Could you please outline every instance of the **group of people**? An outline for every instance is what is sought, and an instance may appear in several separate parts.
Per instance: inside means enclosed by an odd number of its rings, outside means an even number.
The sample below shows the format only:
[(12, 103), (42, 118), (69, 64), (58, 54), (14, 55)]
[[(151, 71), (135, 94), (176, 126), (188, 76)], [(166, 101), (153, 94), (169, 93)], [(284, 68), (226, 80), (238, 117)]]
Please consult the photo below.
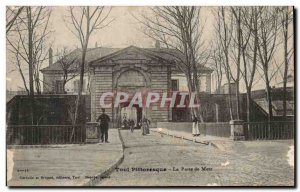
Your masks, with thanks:
[(124, 114), (123, 118), (122, 125), (121, 127), (126, 129), (129, 128), (132, 133), (134, 130), (135, 125), (135, 121), (132, 119), (127, 119), (127, 118)]
[[(109, 143), (108, 138), (108, 132), (110, 119), (108, 115), (105, 113), (105, 109), (102, 109), (102, 114), (97, 118), (98, 126), (98, 131), (101, 143), (102, 142)], [(142, 135), (145, 135), (150, 134), (149, 126), (150, 124), (150, 120), (145, 117), (145, 115), (144, 115), (138, 124), (139, 127), (141, 127)], [(127, 120), (126, 115), (122, 123), (123, 125), (121, 126), (127, 128), (129, 127), (131, 132), (133, 132), (134, 131), (135, 123), (133, 119), (131, 119)]]
[(127, 129), (125, 128), (130, 128), (130, 131), (133, 132), (135, 127), (141, 128), (142, 134), (142, 135), (146, 135), (150, 133), (149, 129), (150, 121), (150, 120), (145, 117), (145, 115), (142, 117), (140, 121), (136, 124), (134, 123), (136, 122), (132, 119), (127, 119), (126, 115), (124, 115), (123, 117), (122, 126), (120, 127)]
[[(110, 119), (108, 115), (106, 114), (105, 113), (105, 109), (102, 109), (102, 113), (97, 119), (99, 131), (100, 135), (101, 134), (100, 138), (101, 142), (109, 143), (108, 138), (108, 132)], [(150, 134), (149, 125), (150, 127), (150, 120), (145, 117), (147, 116), (144, 115), (138, 124), (139, 127), (141, 127), (142, 135), (145, 135)], [(200, 132), (198, 124), (199, 122), (198, 118), (194, 115), (193, 114), (192, 120), (193, 124), (192, 131), (192, 135), (195, 136), (199, 136), (200, 134)], [(135, 123), (133, 119), (131, 119), (127, 120), (126, 116), (124, 116), (122, 124), (123, 124), (122, 127), (127, 128), (129, 127), (131, 132), (133, 132), (134, 131)]]

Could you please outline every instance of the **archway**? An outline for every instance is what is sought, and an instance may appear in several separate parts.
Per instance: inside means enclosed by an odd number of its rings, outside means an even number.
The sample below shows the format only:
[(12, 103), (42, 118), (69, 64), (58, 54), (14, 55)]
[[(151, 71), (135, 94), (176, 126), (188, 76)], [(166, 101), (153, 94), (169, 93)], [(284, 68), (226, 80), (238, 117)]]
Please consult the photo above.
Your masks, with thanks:
[[(140, 92), (144, 94), (148, 92), (149, 80), (144, 72), (138, 70), (132, 69), (127, 69), (129, 70), (124, 70), (120, 73), (118, 75), (116, 80), (115, 89), (118, 92), (124, 92), (129, 94), (129, 101), (131, 100), (133, 96), (136, 92)], [(137, 105), (133, 105), (132, 107), (129, 107), (129, 102), (123, 102), (116, 109), (115, 118), (118, 127), (121, 127), (122, 125), (123, 120), (124, 116), (133, 120), (137, 128), (141, 128), (138, 125), (142, 117), (146, 112), (146, 110)]]

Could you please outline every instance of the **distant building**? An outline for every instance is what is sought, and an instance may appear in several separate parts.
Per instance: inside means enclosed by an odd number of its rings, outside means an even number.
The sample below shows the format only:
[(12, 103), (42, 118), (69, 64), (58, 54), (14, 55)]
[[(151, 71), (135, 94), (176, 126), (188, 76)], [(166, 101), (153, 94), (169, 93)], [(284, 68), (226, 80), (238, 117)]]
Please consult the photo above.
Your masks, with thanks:
[[(295, 79), (293, 74), (291, 74), (287, 76), (287, 82), (286, 86), (289, 87), (294, 87), (294, 85)], [(275, 87), (283, 87), (283, 81), (280, 82), (275, 85)]]
[(230, 89), (230, 93), (233, 94), (235, 93), (236, 89), (236, 83), (226, 83), (221, 87), (220, 92), (222, 94), (229, 94), (229, 91)]
[[(112, 91), (122, 91), (133, 92), (145, 90), (151, 91), (167, 92), (171, 90), (176, 91), (188, 91), (185, 75), (176, 67), (175, 62), (176, 57), (184, 57), (181, 53), (173, 49), (159, 48), (142, 48), (131, 46), (123, 49), (107, 48), (100, 47), (96, 48), (88, 49), (86, 61), (84, 81), (84, 87), (83, 94), (91, 94), (91, 118), (93, 122), (101, 112), (98, 102), (102, 93)], [(63, 74), (61, 66), (58, 61), (52, 64), (50, 61), (49, 66), (41, 70), (44, 76), (44, 83), (43, 85), (45, 94), (61, 93), (76, 94), (78, 90), (79, 76), (73, 79), (66, 84), (65, 90), (63, 90), (62, 82), (63, 78)], [(136, 113), (136, 122), (145, 114), (152, 122), (173, 120), (172, 110), (158, 107), (150, 109), (141, 109), (135, 105), (134, 113)], [(204, 66), (199, 68), (200, 79), (199, 77), (200, 92), (211, 93), (211, 74), (213, 70)], [(110, 108), (106, 110), (115, 122), (120, 122), (123, 111), (129, 103), (124, 103), (118, 109)], [(81, 50), (77, 49), (71, 53), (76, 59), (75, 65), (80, 62)]]

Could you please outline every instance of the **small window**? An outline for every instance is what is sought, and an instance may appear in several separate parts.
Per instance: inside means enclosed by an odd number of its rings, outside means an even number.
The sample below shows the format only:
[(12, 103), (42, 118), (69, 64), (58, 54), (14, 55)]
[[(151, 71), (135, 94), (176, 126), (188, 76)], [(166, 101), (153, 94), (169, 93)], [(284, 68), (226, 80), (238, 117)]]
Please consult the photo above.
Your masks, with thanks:
[(172, 91), (178, 91), (179, 89), (179, 83), (177, 79), (172, 79), (171, 81), (171, 85)]
[(63, 94), (64, 93), (64, 89), (63, 82), (62, 80), (56, 80), (55, 88), (55, 92), (58, 94)]

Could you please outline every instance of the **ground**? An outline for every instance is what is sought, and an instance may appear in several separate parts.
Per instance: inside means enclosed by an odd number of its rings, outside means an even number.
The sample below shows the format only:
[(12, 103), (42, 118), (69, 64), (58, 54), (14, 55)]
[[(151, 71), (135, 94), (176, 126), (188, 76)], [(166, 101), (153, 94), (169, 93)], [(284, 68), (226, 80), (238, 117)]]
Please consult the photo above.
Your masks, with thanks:
[[(21, 148), (9, 145), (7, 152), (7, 186), (78, 186), (94, 184), (98, 186), (283, 186), (294, 186), (293, 148), (294, 144), (293, 140), (271, 141), (249, 141), (211, 140), (216, 144), (207, 145), (183, 139), (189, 137), (185, 135), (175, 137), (151, 131), (150, 135), (142, 136), (140, 130), (135, 130), (133, 134), (128, 130), (121, 130), (124, 150), (117, 130), (112, 128), (109, 132), (110, 143), (104, 143), (77, 145), (63, 145), (43, 147), (30, 146)], [(91, 181), (87, 176), (95, 176), (103, 173), (109, 173), (100, 180)], [(42, 180), (41, 176), (47, 177)], [(55, 178), (61, 176), (65, 178)]]
[[(294, 167), (288, 164), (288, 156), (289, 146), (293, 146), (293, 141), (260, 141), (236, 142), (232, 145), (228, 144), (225, 148), (227, 150), (220, 150), (212, 146), (195, 143), (188, 141), (153, 132), (150, 135), (142, 136), (139, 130), (132, 133), (125, 129), (121, 133), (125, 144), (124, 159), (123, 163), (107, 178), (98, 183), (98, 186), (217, 186), (250, 186), (269, 186), (294, 185)], [(166, 169), (158, 172), (145, 168), (159, 169), (157, 168)], [(142, 171), (131, 170), (134, 168), (143, 168)]]
[(109, 140), (110, 138), (111, 143), (86, 144), (82, 145), (77, 144), (71, 145), (52, 145), (45, 147), (28, 146), (20, 148), (9, 148), (7, 151), (7, 182), (8, 186), (81, 186), (87, 183), (95, 176), (105, 171), (116, 163), (123, 155), (123, 151), (117, 130), (111, 130)]

